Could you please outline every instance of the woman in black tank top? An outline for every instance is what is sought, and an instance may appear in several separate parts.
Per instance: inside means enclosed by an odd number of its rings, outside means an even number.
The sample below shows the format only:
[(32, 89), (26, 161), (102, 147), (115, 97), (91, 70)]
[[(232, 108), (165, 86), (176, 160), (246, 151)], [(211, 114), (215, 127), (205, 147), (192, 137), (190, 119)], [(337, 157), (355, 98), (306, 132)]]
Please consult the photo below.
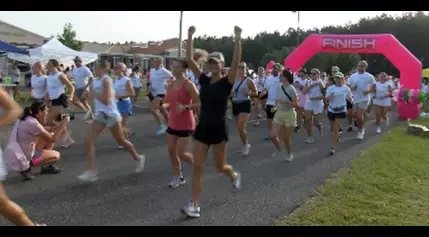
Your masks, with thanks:
[(241, 57), (241, 29), (235, 26), (235, 47), (233, 57), (231, 70), (227, 76), (222, 77), (222, 73), (224, 65), (224, 57), (222, 53), (216, 52), (209, 54), (207, 62), (207, 69), (211, 75), (207, 76), (198, 66), (193, 56), (193, 41), (192, 37), (195, 32), (195, 26), (190, 26), (188, 33), (187, 58), (190, 68), (199, 82), (201, 87), (200, 92), (200, 99), (201, 103), (199, 121), (194, 134), (194, 142), (193, 146), (194, 164), (192, 183), (192, 200), (181, 210), (187, 215), (191, 217), (200, 217), (199, 199), (202, 188), (202, 177), (205, 164), (205, 160), (211, 145), (214, 145), (214, 156), (216, 169), (228, 176), (229, 176), (235, 188), (240, 188), (241, 179), (241, 175), (233, 169), (230, 165), (226, 164), (226, 154), (227, 150), (228, 134), (225, 114), (230, 93), (235, 80), (238, 67)]

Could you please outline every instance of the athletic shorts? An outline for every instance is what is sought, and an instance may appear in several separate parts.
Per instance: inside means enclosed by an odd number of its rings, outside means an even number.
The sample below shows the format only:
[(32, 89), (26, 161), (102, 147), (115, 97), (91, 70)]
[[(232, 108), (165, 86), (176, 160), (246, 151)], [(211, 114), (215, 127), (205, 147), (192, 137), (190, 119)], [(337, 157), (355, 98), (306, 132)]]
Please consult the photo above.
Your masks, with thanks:
[(201, 123), (201, 120), (200, 122), (197, 126), (193, 135), (194, 139), (200, 142), (209, 146), (219, 144), (223, 142), (228, 142), (229, 139), (228, 128), (226, 121), (222, 121), (207, 123)]
[(193, 130), (176, 130), (169, 127), (168, 128), (166, 132), (171, 135), (179, 137), (187, 137), (191, 136), (194, 132)]
[(297, 113), (294, 111), (296, 110), (289, 110), (285, 111), (277, 111), (275, 114), (273, 122), (277, 124), (288, 128), (297, 126)]
[(157, 97), (162, 99), (160, 100), (164, 99), (165, 95), (163, 94), (159, 94), (155, 96), (154, 97), (152, 93), (148, 93), (148, 97), (150, 101), (152, 101)]
[(94, 119), (99, 122), (103, 124), (107, 127), (109, 128), (114, 126), (118, 124), (122, 120), (121, 116), (117, 116), (115, 117), (106, 115), (106, 114), (98, 112), (96, 112), (95, 116), (94, 114)]
[(267, 117), (267, 119), (273, 119), (275, 115), (276, 112), (272, 112), (271, 109), (275, 106), (271, 105), (266, 105), (266, 109), (265, 109)]
[(347, 109), (350, 110), (348, 109), (353, 109), (353, 104), (347, 100), (346, 102), (347, 104)]
[(334, 121), (340, 119), (345, 119), (347, 115), (346, 112), (337, 113), (333, 113), (329, 111), (328, 110), (327, 116), (329, 121)]
[(304, 109), (307, 111), (312, 111), (314, 115), (323, 113), (324, 109), (324, 106), (323, 101), (313, 101), (307, 100), (305, 104)]
[(76, 88), (75, 92), (75, 96), (80, 99), (87, 91), (85, 88)]
[(132, 115), (132, 104), (131, 100), (127, 99), (119, 101), (117, 103), (118, 112), (119, 111), (121, 115)]
[(356, 102), (354, 106), (355, 108), (362, 109), (367, 109), (370, 104), (370, 101), (364, 101), (360, 102)]
[(18, 85), (20, 85), (20, 82), (13, 82), (13, 84)]
[(234, 102), (232, 102), (232, 112), (233, 116), (237, 116), (241, 113), (243, 113), (250, 114), (251, 110), (251, 104), (250, 100), (246, 100), (248, 101)]

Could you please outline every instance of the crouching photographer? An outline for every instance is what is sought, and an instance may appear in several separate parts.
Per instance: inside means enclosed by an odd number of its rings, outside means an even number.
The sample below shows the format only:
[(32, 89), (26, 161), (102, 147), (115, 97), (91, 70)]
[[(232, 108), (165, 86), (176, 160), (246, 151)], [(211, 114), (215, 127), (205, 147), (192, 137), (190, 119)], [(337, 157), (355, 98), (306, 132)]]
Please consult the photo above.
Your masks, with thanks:
[(6, 167), (12, 171), (18, 172), (23, 176), (25, 180), (32, 180), (35, 178), (31, 173), (31, 168), (36, 167), (41, 167), (41, 174), (56, 174), (61, 172), (61, 169), (53, 165), (60, 159), (60, 153), (52, 149), (55, 142), (64, 131), (70, 120), (69, 115), (60, 115), (58, 118), (59, 120), (56, 126), (46, 129), (42, 124), (48, 113), (48, 109), (44, 102), (34, 102), (31, 106), (24, 109), (24, 113), (21, 119), (16, 121), (10, 136), (8, 144), (4, 152), (4, 158)]

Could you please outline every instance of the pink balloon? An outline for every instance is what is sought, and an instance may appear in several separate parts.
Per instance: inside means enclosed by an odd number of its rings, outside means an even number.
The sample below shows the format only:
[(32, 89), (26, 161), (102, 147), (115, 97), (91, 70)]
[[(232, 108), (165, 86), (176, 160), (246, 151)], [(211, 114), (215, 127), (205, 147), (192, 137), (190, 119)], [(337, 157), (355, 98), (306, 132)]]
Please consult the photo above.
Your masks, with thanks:
[(392, 97), (394, 98), (392, 98), (394, 102), (398, 102), (399, 89), (395, 89), (392, 93)]
[(273, 66), (275, 63), (274, 61), (270, 61), (266, 66), (266, 71), (271, 71)]

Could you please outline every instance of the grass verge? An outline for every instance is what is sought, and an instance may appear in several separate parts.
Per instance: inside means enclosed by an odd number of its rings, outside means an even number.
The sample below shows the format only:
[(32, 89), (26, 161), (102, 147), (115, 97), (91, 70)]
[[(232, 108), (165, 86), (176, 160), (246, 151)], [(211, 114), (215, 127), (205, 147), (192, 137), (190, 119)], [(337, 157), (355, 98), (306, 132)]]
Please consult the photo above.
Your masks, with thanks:
[[(347, 167), (336, 174), (331, 178), (327, 180), (326, 184), (317, 191), (315, 197), (307, 201), (290, 215), (281, 218), (273, 223), (277, 225), (310, 225), (314, 226), (325, 225), (331, 226), (336, 225), (352, 226), (365, 225), (429, 225), (429, 170), (428, 139), (406, 135), (405, 126), (395, 128), (370, 149), (364, 152)], [(429, 119), (413, 121), (429, 127)]]

